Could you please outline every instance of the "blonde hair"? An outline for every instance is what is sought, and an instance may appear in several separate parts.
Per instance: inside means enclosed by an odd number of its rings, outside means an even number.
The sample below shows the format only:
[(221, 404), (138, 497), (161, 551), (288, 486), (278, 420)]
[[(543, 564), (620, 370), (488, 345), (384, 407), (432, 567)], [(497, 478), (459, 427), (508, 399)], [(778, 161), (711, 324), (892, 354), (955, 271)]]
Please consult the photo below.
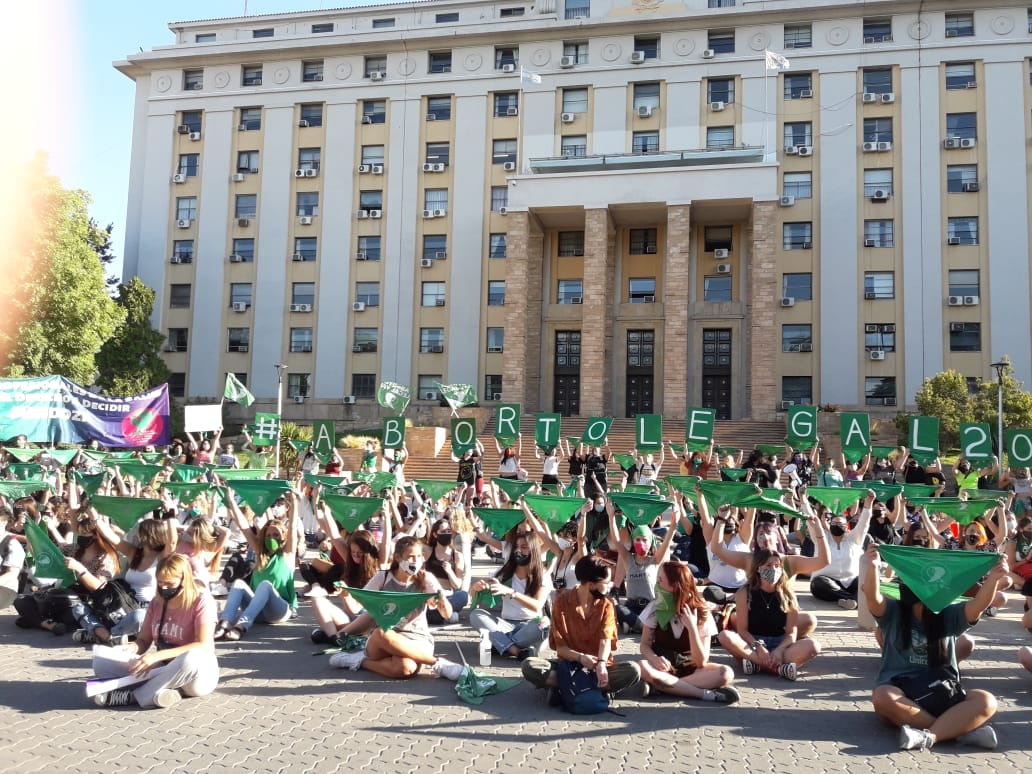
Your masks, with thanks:
[(171, 608), (185, 608), (193, 606), (200, 592), (194, 579), (194, 575), (189, 561), (183, 556), (178, 554), (171, 554), (160, 561), (157, 566), (156, 573), (156, 579), (160, 582), (161, 578), (176, 575), (180, 575), (182, 588), (181, 592), (168, 603), (158, 593), (151, 604), (167, 605)]
[(471, 522), (468, 517), (465, 507), (460, 503), (456, 503), (452, 508), (452, 512), (449, 519), (453, 532), (462, 534), (468, 536), (474, 534), (475, 530)]

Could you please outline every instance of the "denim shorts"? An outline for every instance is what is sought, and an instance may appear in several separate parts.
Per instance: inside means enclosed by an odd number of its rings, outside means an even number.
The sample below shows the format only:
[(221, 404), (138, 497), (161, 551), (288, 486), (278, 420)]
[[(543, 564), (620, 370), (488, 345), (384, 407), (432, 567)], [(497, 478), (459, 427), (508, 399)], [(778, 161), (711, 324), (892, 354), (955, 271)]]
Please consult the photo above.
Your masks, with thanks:
[(775, 650), (785, 638), (784, 634), (780, 635), (754, 635), (754, 639), (762, 643), (768, 652)]

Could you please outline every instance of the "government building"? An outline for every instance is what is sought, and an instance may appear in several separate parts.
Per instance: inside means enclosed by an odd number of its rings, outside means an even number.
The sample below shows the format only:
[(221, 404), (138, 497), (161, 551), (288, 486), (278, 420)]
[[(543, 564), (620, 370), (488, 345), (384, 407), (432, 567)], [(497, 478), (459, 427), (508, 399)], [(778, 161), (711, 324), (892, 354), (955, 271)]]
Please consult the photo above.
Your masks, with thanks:
[(874, 0), (440, 0), (172, 23), (175, 41), (115, 64), (136, 86), (124, 271), (156, 289), (155, 325), (166, 335), (173, 394), (193, 399), (220, 397), (226, 372), (235, 372), (262, 401), (275, 398), (281, 372), (287, 420), (349, 412), (376, 417), (376, 389), (381, 379), (411, 385), (414, 405), (438, 405), (437, 382), (474, 384), (483, 407), (500, 400), (566, 415), (684, 414), (686, 406), (711, 406), (722, 419), (771, 419), (794, 403), (831, 404), (888, 416), (904, 410), (925, 377), (951, 367), (975, 382), (993, 377), (991, 362), (1008, 355), (1019, 379), (1032, 384), (1032, 283), (1030, 277), (1032, 174), (1032, 6), (1005, 0), (897, 2)]

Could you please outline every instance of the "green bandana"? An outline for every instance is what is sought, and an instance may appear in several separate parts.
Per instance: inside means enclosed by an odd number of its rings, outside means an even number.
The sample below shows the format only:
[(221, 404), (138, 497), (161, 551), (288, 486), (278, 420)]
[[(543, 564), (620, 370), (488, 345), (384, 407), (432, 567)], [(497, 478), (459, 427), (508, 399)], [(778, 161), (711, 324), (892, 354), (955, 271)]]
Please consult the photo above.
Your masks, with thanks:
[(191, 482), (204, 475), (206, 471), (204, 467), (200, 466), (180, 464), (174, 464), (175, 476), (176, 480), (183, 482)]
[(415, 481), (418, 488), (426, 492), (427, 498), (432, 501), (437, 501), (455, 489), (460, 484), (454, 481), (419, 479)]
[(856, 482), (864, 489), (868, 489), (874, 492), (877, 500), (883, 503), (887, 503), (899, 494), (903, 492), (903, 485), (897, 484), (891, 484), (873, 481), (867, 481), (863, 482)]
[(71, 476), (82, 488), (87, 496), (93, 497), (104, 483), (107, 473), (103, 472), (95, 474), (86, 474), (73, 469)]
[(491, 508), (472, 508), (473, 512), (484, 524), (486, 529), (500, 538), (525, 519), (525, 515), (521, 509)]
[(47, 482), (37, 481), (0, 481), (0, 494), (9, 499), (18, 499), (32, 496), (35, 492), (47, 489), (52, 489), (51, 485)]
[(476, 673), (473, 669), (467, 666), (459, 680), (457, 681), (455, 690), (460, 699), (468, 704), (475, 705), (482, 704), (486, 696), (505, 692), (524, 682), (521, 677), (490, 677)]
[(973, 551), (955, 551), (908, 546), (892, 546), (884, 545), (879, 547), (880, 556), (896, 571), (900, 578), (933, 613), (939, 613), (961, 593), (983, 577), (1000, 560), (998, 554)]
[(627, 470), (636, 466), (636, 458), (630, 455), (617, 453), (612, 455), (612, 459), (618, 464), (621, 469)]
[(663, 589), (658, 583), (654, 589), (656, 603), (655, 612), (657, 622), (661, 628), (668, 629), (670, 622), (677, 613), (676, 609), (676, 600), (673, 592)]
[(500, 489), (512, 501), (516, 501), (535, 485), (531, 482), (526, 482), (517, 480), (498, 478), (496, 477), (491, 479), (492, 483)]
[(235, 480), (229, 485), (244, 504), (248, 505), (256, 515), (262, 515), (281, 495), (285, 495), (290, 489), (289, 482), (277, 479), (267, 480)]
[(696, 487), (701, 479), (699, 476), (691, 475), (670, 475), (665, 477), (666, 481), (679, 492), (687, 494), (693, 494)]
[(42, 527), (34, 522), (30, 517), (25, 520), (25, 535), (31, 549), (34, 561), (34, 573), (41, 578), (56, 578), (62, 587), (68, 587), (75, 582), (73, 574), (66, 567), (64, 555)]
[(348, 591), (364, 608), (373, 618), (379, 628), (384, 631), (388, 631), (404, 619), (404, 618), (436, 595), (431, 593), (396, 592), (353, 588)]
[(733, 481), (742, 481), (748, 473), (748, 470), (743, 468), (733, 468), (721, 467), (719, 472)]
[(211, 489), (211, 485), (201, 482), (174, 483), (166, 482), (161, 488), (168, 491), (175, 496), (179, 503), (183, 505), (188, 505), (194, 501), (199, 495), (208, 491)]
[(914, 505), (922, 505), (928, 513), (941, 513), (951, 517), (962, 525), (966, 525), (980, 517), (987, 511), (997, 506), (994, 500), (975, 500), (965, 501), (952, 497), (946, 498), (912, 498), (908, 501)]
[(332, 516), (343, 529), (349, 533), (353, 533), (363, 524), (384, 508), (384, 500), (379, 498), (372, 498), (338, 495), (326, 493), (321, 496), (321, 500), (326, 503)]
[(846, 510), (851, 508), (859, 502), (866, 494), (865, 490), (836, 487), (807, 487), (806, 495), (816, 500), (827, 508), (831, 513), (839, 515), (844, 514)]
[(219, 467), (214, 469), (214, 474), (226, 481), (255, 480), (264, 478), (269, 474), (273, 472), (271, 469), (251, 468), (240, 469)]
[(79, 453), (79, 449), (51, 449), (46, 451), (48, 455), (57, 461), (62, 465), (68, 465)]
[(662, 499), (655, 499), (632, 495), (614, 493), (610, 493), (609, 498), (614, 504), (634, 526), (646, 525), (651, 523), (661, 514), (674, 505), (670, 502)]
[(3, 447), (4, 451), (9, 455), (20, 462), (29, 462), (34, 458), (41, 453), (42, 450), (38, 448), (32, 448), (22, 449), (15, 447)]
[(108, 496), (97, 496), (90, 498), (90, 504), (100, 513), (107, 516), (123, 530), (127, 532), (145, 515), (162, 507), (159, 499)]
[(580, 509), (585, 502), (579, 498), (569, 498), (528, 494), (523, 498), (526, 504), (553, 532), (558, 530), (570, 520)]
[(700, 481), (699, 486), (705, 498), (711, 513), (715, 514), (720, 505), (737, 505), (741, 500), (758, 494), (759, 489), (756, 485), (746, 482)]

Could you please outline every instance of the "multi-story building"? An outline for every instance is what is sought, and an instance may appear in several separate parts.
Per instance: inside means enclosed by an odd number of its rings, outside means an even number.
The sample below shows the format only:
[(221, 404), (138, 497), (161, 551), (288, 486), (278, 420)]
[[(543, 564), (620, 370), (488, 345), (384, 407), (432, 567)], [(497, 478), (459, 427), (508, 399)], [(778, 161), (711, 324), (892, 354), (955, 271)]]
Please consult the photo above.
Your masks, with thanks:
[[(219, 395), (226, 371), (236, 372), (260, 398), (276, 395), (276, 362), (286, 364), (287, 396), (310, 400), (297, 415), (353, 397), (370, 406), (382, 378), (412, 385), (416, 402), (437, 401), (435, 382), (476, 384), (482, 401), (520, 401), (526, 411), (628, 415), (644, 411), (682, 416), (686, 405), (713, 406), (721, 417), (767, 418), (792, 401), (899, 411), (927, 376), (950, 367), (974, 380), (991, 377), (990, 362), (1007, 354), (1021, 379), (1032, 381), (1030, 250), (1032, 135), (1032, 11), (1026, 2), (790, 0), (774, 3), (727, 0), (445, 0), (171, 24), (176, 42), (116, 64), (137, 85), (125, 267), (158, 290), (156, 321), (167, 335), (174, 391), (190, 397)], [(767, 69), (768, 49), (791, 60), (788, 70)]]

